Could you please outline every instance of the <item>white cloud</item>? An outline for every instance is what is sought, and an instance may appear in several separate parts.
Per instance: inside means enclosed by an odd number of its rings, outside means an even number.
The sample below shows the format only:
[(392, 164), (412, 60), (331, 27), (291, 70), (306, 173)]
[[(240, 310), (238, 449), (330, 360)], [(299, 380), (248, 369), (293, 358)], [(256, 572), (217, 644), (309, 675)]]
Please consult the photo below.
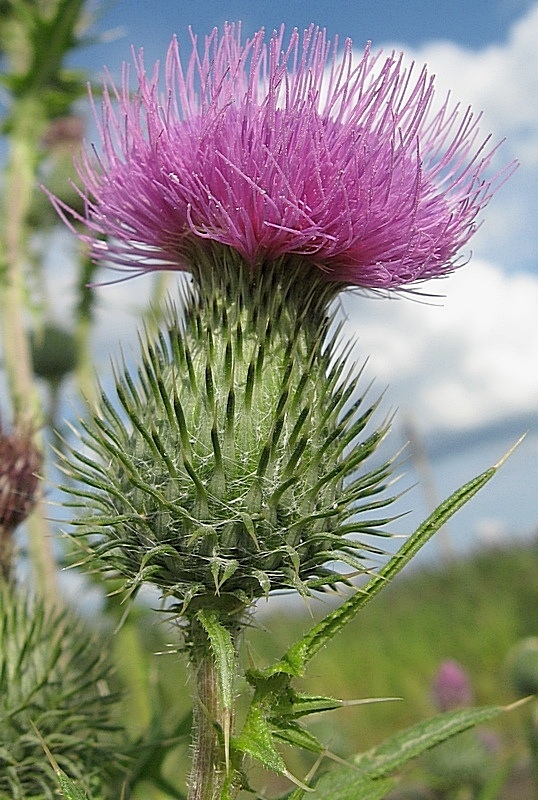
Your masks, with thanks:
[(473, 240), (472, 246), (475, 253), (490, 260), (505, 261), (507, 267), (535, 269), (538, 246), (536, 211), (538, 202), (538, 3), (534, 3), (522, 17), (512, 25), (505, 41), (474, 51), (449, 41), (432, 41), (417, 49), (410, 49), (403, 43), (388, 43), (383, 49), (406, 52), (406, 58), (420, 66), (427, 64), (430, 72), (436, 76), (437, 95), (442, 101), (449, 90), (454, 101), (466, 107), (470, 104), (476, 113), (484, 112), (480, 128), (484, 136), (491, 132), (493, 143), (507, 139), (500, 149), (495, 162), (498, 170), (517, 157), (521, 168), (499, 192), (484, 214), (487, 222)]
[(389, 397), (405, 413), (411, 413), (423, 429), (456, 429), (492, 423), (510, 415), (534, 413), (538, 411), (538, 326), (536, 322), (538, 307), (538, 278), (526, 273), (508, 274), (494, 264), (476, 259), (442, 282), (428, 288), (446, 291), (445, 298), (438, 298), (430, 304), (413, 302), (406, 298), (379, 299), (348, 297), (345, 301), (349, 329), (358, 337), (357, 353), (369, 358), (369, 374), (377, 377), (379, 386), (389, 385)]
[(484, 212), (484, 225), (471, 242), (475, 256), (445, 282), (431, 282), (423, 290), (447, 295), (429, 304), (400, 299), (346, 298), (349, 326), (359, 338), (357, 352), (370, 359), (369, 374), (378, 377), (378, 386), (389, 385), (388, 398), (425, 431), (467, 429), (496, 422), (516, 414), (538, 414), (538, 295), (536, 209), (538, 209), (538, 2), (510, 28), (506, 41), (473, 51), (450, 41), (434, 41), (412, 51), (402, 43), (385, 45), (385, 50), (405, 51), (407, 60), (414, 60), (419, 68), (425, 63), (436, 78), (437, 96), (441, 102), (450, 89), (453, 100), (484, 114), (480, 127), (484, 136), (491, 131), (494, 143), (506, 137), (497, 160), (499, 168), (517, 156), (521, 163), (520, 169), (501, 189)]

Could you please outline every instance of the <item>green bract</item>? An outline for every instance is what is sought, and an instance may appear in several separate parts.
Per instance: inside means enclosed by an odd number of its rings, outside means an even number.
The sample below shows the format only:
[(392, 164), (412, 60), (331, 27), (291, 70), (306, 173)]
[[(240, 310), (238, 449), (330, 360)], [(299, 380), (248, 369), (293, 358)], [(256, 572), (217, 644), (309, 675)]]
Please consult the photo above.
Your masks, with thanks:
[(206, 606), (234, 610), (275, 589), (292, 588), (304, 594), (345, 579), (327, 563), (342, 562), (355, 571), (364, 571), (371, 546), (348, 537), (355, 533), (374, 533), (389, 520), (365, 519), (363, 514), (391, 502), (382, 492), (391, 467), (388, 462), (367, 472), (362, 465), (384, 435), (386, 426), (360, 438), (376, 407), (354, 399), (355, 382), (350, 378), (347, 353), (338, 353), (338, 339), (328, 307), (340, 287), (300, 259), (286, 257), (251, 272), (232, 249), (217, 247), (193, 255), (193, 284), (186, 292), (183, 320), (170, 308), (166, 328), (153, 341), (146, 335), (136, 380), (124, 367), (116, 380), (117, 403), (103, 394), (83, 436), (84, 449), (73, 451), (68, 469), (85, 486), (76, 492), (86, 512), (76, 522), (80, 534), (87, 536), (90, 553), (105, 569), (120, 572), (129, 588), (148, 580), (179, 601), (184, 612)]

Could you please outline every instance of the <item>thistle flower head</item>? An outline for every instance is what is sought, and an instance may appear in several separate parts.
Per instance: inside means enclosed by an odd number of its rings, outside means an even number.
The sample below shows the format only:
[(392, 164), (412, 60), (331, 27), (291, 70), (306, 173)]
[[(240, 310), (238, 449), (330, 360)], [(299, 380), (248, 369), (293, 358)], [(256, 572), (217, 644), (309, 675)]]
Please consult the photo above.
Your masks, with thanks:
[(125, 67), (122, 86), (105, 85), (100, 126), (102, 153), (96, 158), (88, 151), (78, 165), (86, 209), (83, 216), (52, 198), (64, 218), (82, 222), (86, 230), (78, 235), (89, 244), (93, 257), (118, 268), (138, 272), (160, 269), (190, 270), (190, 241), (216, 242), (236, 250), (252, 270), (283, 255), (300, 255), (319, 268), (331, 281), (368, 288), (395, 289), (452, 271), (458, 252), (475, 232), (478, 214), (494, 192), (494, 182), (484, 176), (495, 149), (479, 138), (477, 117), (445, 102), (434, 110), (434, 84), (427, 71), (404, 67), (401, 57), (373, 55), (369, 48), (356, 60), (349, 39), (341, 49), (327, 41), (325, 32), (312, 26), (301, 35), (295, 30), (287, 40), (283, 28), (265, 41), (263, 29), (243, 44), (240, 26), (226, 25), (220, 37), (215, 29), (199, 51), (194, 35), (191, 57), (184, 62), (174, 38), (167, 53), (163, 94), (159, 88), (158, 66), (148, 75), (141, 54), (134, 58), (139, 89), (133, 95)]
[(440, 666), (433, 682), (432, 689), (432, 694), (436, 707), (441, 711), (447, 711), (471, 705), (473, 701), (473, 691), (469, 675), (459, 663), (451, 659), (447, 659)]
[(528, 637), (518, 642), (510, 651), (507, 659), (506, 668), (507, 673), (512, 686), (520, 697), (524, 697), (534, 694), (538, 694), (538, 637)]

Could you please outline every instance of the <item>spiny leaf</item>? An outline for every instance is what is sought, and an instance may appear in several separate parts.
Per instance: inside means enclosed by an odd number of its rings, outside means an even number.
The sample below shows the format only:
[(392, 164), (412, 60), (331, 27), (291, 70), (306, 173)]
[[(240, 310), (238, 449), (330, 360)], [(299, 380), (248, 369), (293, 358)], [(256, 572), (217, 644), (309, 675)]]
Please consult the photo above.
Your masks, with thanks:
[(183, 409), (175, 388), (174, 386), (173, 404), (175, 416), (180, 434), (180, 439), (183, 452), (188, 459), (191, 460), (192, 456), (188, 430)]
[(313, 734), (303, 728), (297, 723), (290, 722), (290, 723), (283, 723), (274, 727), (273, 732), (274, 737), (293, 747), (302, 749), (313, 753), (320, 754), (325, 752), (325, 748)]
[(395, 781), (391, 779), (376, 780), (360, 774), (351, 767), (344, 767), (332, 770), (321, 777), (315, 787), (314, 794), (310, 796), (314, 800), (381, 800), (395, 787)]
[(207, 634), (215, 660), (222, 703), (225, 713), (226, 723), (223, 731), (224, 737), (226, 764), (229, 764), (231, 722), (231, 712), (233, 705), (235, 666), (235, 648), (230, 633), (221, 623), (217, 614), (209, 610), (202, 610), (197, 613), (197, 618)]
[(211, 429), (210, 435), (212, 444), (215, 463), (215, 470), (218, 474), (223, 476), (223, 469), (222, 452), (219, 440), (219, 433), (217, 429), (216, 424), (214, 424)]
[(250, 708), (245, 724), (239, 737), (234, 740), (234, 745), (238, 750), (255, 758), (267, 769), (281, 775), (285, 775), (287, 771), (285, 763), (275, 747), (271, 730), (261, 709), (254, 702)]
[(255, 380), (255, 371), (254, 364), (255, 363), (251, 362), (248, 367), (245, 386), (244, 402), (245, 410), (250, 412), (252, 401), (252, 397), (254, 388)]
[(345, 705), (344, 701), (330, 697), (305, 695), (290, 690), (287, 697), (283, 700), (278, 702), (275, 712), (279, 715), (291, 719), (299, 718), (306, 715), (319, 713), (340, 708)]
[(213, 558), (210, 559), (211, 565), (211, 571), (214, 578), (216, 595), (220, 594), (220, 590), (225, 581), (227, 580), (236, 572), (239, 567), (239, 562), (236, 560)]
[(225, 350), (224, 361), (224, 365), (223, 376), (226, 383), (230, 384), (232, 380), (233, 366), (233, 351), (231, 342), (228, 340)]
[(212, 371), (211, 364), (208, 362), (205, 369), (205, 383), (206, 395), (209, 407), (212, 411), (215, 407), (215, 384)]
[(334, 636), (403, 568), (420, 549), (447, 520), (476, 494), (494, 475), (502, 462), (498, 463), (455, 491), (448, 499), (441, 503), (389, 561), (369, 582), (364, 588), (360, 588), (346, 601), (311, 629), (300, 641), (291, 646), (282, 659), (264, 672), (268, 675), (282, 672), (299, 677), (303, 675), (307, 662)]
[(31, 723), (34, 730), (39, 739), (47, 757), (56, 775), (60, 789), (65, 800), (87, 800), (87, 796), (60, 768), (37, 728), (33, 723)]
[(399, 732), (367, 753), (356, 756), (353, 761), (362, 774), (375, 778), (384, 777), (438, 744), (470, 728), (488, 721), (513, 707), (502, 707), (490, 706), (479, 708), (467, 708), (444, 713)]
[(233, 387), (229, 389), (226, 407), (226, 432), (229, 437), (233, 442), (233, 435), (235, 412), (235, 395)]
[(286, 777), (296, 785), (308, 792), (313, 791), (289, 772), (282, 757), (275, 747), (273, 733), (261, 709), (253, 704), (250, 709), (240, 736), (234, 740), (234, 748), (249, 755), (259, 761), (266, 769)]
[(59, 768), (56, 773), (57, 778), (60, 788), (65, 800), (88, 800), (87, 795)]
[(301, 430), (306, 420), (309, 415), (309, 410), (306, 406), (300, 413), (288, 440), (288, 447), (293, 448)]

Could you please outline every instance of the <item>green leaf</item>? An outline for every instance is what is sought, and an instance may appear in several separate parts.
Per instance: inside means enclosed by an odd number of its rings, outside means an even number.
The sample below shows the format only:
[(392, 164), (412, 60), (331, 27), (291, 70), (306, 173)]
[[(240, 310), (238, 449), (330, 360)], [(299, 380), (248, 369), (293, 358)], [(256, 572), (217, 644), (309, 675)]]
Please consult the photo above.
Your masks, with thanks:
[(67, 800), (88, 800), (87, 795), (70, 779), (67, 776), (60, 768), (56, 773), (62, 796)]
[(263, 671), (266, 676), (283, 673), (297, 677), (303, 677), (308, 661), (321, 649), (385, 586), (398, 574), (435, 533), (493, 477), (507, 456), (501, 461), (461, 487), (442, 503), (436, 509), (406, 541), (400, 549), (388, 562), (369, 582), (366, 586), (359, 589), (346, 601), (316, 625), (311, 628), (303, 638), (290, 647), (281, 660)]
[(215, 657), (223, 706), (227, 709), (231, 709), (233, 704), (233, 692), (235, 669), (235, 649), (230, 632), (222, 625), (217, 614), (207, 609), (203, 609), (197, 613), (197, 618), (203, 627), (209, 638), (211, 649)]
[(226, 762), (229, 763), (230, 738), (231, 730), (234, 689), (235, 663), (235, 647), (230, 632), (221, 623), (217, 614), (209, 610), (203, 609), (197, 613), (197, 618), (203, 627), (209, 639), (212, 652), (215, 658), (222, 704), (225, 711), (226, 722), (223, 731)]
[(87, 796), (60, 768), (51, 752), (40, 733), (33, 723), (31, 724), (35, 732), (39, 739), (47, 757), (55, 773), (63, 797), (67, 800), (88, 800)]
[(261, 709), (253, 704), (250, 709), (240, 736), (235, 739), (233, 744), (235, 749), (256, 759), (267, 769), (285, 777), (303, 790), (310, 792), (311, 790), (298, 779), (289, 772), (282, 757), (276, 749), (274, 742), (273, 732)]
[(491, 720), (507, 709), (501, 707), (489, 706), (480, 708), (468, 708), (444, 713), (399, 732), (369, 752), (356, 756), (353, 760), (361, 774), (374, 778), (384, 777), (438, 744), (474, 726)]
[(273, 730), (273, 736), (281, 741), (298, 748), (314, 753), (319, 754), (324, 752), (325, 748), (318, 740), (315, 736), (295, 722), (288, 722), (288, 723), (281, 721)]
[(285, 798), (281, 798), (281, 800), (303, 800), (303, 799), (305, 795), (305, 790), (300, 788), (296, 788), (292, 793), (285, 796)]
[(370, 778), (349, 767), (342, 767), (330, 771), (321, 777), (316, 786), (314, 793), (308, 796), (313, 800), (381, 800), (395, 787), (395, 781), (391, 779), (384, 779), (378, 780)]
[(210, 568), (215, 584), (216, 593), (219, 594), (222, 586), (237, 570), (239, 567), (239, 562), (235, 559), (224, 559), (216, 557), (210, 559)]
[[(387, 778), (396, 770), (433, 747), (470, 728), (489, 721), (505, 711), (509, 710), (519, 704), (504, 708), (495, 706), (465, 709), (445, 713), (400, 732), (369, 752), (356, 757), (354, 761), (355, 769), (346, 767), (333, 770), (321, 778), (315, 789), (313, 800), (374, 800), (385, 796), (395, 783)], [(315, 751), (315, 747), (308, 748), (306, 741), (295, 741), (293, 734), (303, 733), (299, 728), (295, 729), (283, 727), (282, 731), (275, 730), (274, 735), (286, 741)], [(302, 800), (302, 795), (298, 792), (291, 795), (298, 800)]]
[(281, 775), (287, 774), (287, 769), (284, 761), (274, 746), (272, 731), (261, 710), (252, 704), (240, 736), (234, 742), (234, 746), (242, 752), (256, 759), (267, 769)]
[(320, 713), (341, 708), (345, 705), (344, 701), (330, 697), (320, 696), (314, 696), (298, 693), (290, 687), (288, 687), (283, 697), (273, 709), (276, 715), (290, 719), (299, 718), (306, 715)]

